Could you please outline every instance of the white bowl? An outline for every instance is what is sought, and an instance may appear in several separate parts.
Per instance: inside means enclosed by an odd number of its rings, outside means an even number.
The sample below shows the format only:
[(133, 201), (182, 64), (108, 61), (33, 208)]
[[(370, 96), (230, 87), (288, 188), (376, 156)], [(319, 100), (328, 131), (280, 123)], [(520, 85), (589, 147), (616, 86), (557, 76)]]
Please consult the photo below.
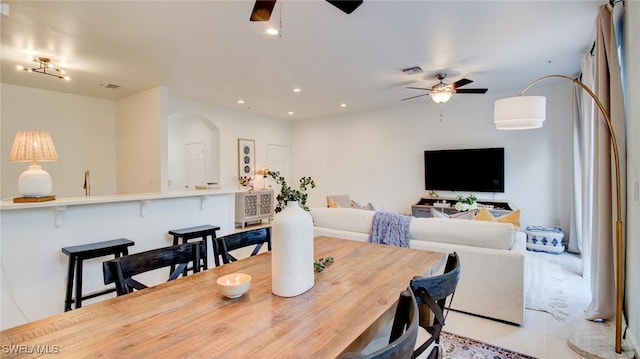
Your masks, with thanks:
[(217, 279), (218, 288), (223, 295), (229, 298), (237, 298), (241, 296), (248, 291), (251, 284), (252, 277), (250, 275), (242, 273), (230, 273), (232, 274), (225, 275)]

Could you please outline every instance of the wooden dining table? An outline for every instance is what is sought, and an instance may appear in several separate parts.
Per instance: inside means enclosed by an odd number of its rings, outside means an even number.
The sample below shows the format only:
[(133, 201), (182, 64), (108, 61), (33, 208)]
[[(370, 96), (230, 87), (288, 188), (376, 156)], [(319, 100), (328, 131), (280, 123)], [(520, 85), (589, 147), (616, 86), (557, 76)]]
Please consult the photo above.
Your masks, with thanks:
[[(315, 284), (310, 290), (296, 297), (286, 298), (271, 294), (271, 253), (267, 252), (146, 289), (1, 331), (2, 357), (37, 357), (41, 355), (80, 358), (325, 358), (336, 358), (347, 352), (361, 350), (393, 316), (399, 293), (408, 287), (411, 277), (432, 274), (443, 265), (445, 257), (443, 253), (381, 245), (322, 236), (315, 237), (314, 258), (333, 256), (334, 262), (315, 275)], [(247, 293), (236, 299), (228, 299), (218, 292), (216, 278), (235, 271), (252, 275), (252, 284)]]

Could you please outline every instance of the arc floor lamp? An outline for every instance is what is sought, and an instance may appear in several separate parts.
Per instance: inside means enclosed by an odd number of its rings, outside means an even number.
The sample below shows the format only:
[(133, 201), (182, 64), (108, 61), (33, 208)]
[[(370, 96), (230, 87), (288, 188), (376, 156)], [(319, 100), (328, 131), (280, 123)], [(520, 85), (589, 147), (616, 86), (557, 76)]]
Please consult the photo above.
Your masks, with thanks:
[(533, 81), (520, 92), (519, 96), (497, 100), (494, 107), (494, 122), (497, 129), (506, 130), (516, 130), (537, 128), (541, 127), (546, 116), (545, 97), (541, 96), (523, 96), (526, 91), (538, 82), (551, 78), (560, 78), (568, 80), (581, 87), (592, 97), (602, 114), (608, 130), (613, 150), (615, 166), (616, 203), (617, 213), (615, 246), (616, 244), (616, 307), (615, 330), (615, 353), (622, 353), (622, 312), (624, 293), (624, 275), (623, 268), (624, 262), (622, 245), (623, 225), (621, 218), (622, 214), (620, 168), (617, 139), (609, 116), (602, 103), (593, 91), (580, 80), (563, 75), (554, 74), (541, 77)]

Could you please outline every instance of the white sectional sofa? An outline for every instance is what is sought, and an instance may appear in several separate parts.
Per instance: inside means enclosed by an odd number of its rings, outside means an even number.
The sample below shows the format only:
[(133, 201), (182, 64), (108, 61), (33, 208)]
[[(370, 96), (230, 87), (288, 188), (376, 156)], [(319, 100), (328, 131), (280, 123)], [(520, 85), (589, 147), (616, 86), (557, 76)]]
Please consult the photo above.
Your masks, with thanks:
[[(451, 309), (521, 325), (524, 321), (525, 289), (525, 260), (526, 250), (524, 233), (516, 231), (512, 224), (462, 219), (430, 218), (412, 218), (409, 228), (410, 234), (410, 247), (420, 249), (449, 253), (454, 251), (458, 253), (461, 263), (461, 275)], [(368, 241), (375, 211), (346, 208), (317, 208), (309, 210), (314, 222), (314, 234), (363, 241)]]

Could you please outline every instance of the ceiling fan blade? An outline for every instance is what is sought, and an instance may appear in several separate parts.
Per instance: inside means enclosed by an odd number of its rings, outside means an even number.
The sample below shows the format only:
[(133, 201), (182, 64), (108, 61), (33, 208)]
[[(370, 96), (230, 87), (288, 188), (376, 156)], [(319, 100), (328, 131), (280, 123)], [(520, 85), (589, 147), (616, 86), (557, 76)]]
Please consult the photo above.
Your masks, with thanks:
[(250, 21), (269, 21), (272, 12), (276, 2), (276, 0), (256, 0), (250, 17)]
[(429, 88), (413, 87), (405, 87), (408, 89), (414, 89), (423, 90), (430, 91), (433, 89)]
[(474, 81), (464, 78), (455, 82), (451, 85), (454, 90), (458, 88), (466, 85), (473, 82)]
[(328, 2), (333, 5), (347, 14), (351, 14), (354, 10), (360, 6), (363, 2), (362, 0), (355, 1), (349, 0), (325, 0)]
[(483, 94), (487, 92), (489, 90), (485, 88), (476, 88), (474, 89), (459, 89), (455, 90), (456, 94), (466, 94), (464, 93), (471, 94)]
[(401, 101), (407, 100), (419, 97), (426, 96), (429, 94), (421, 94), (423, 95), (419, 95), (406, 98), (401, 99)]

